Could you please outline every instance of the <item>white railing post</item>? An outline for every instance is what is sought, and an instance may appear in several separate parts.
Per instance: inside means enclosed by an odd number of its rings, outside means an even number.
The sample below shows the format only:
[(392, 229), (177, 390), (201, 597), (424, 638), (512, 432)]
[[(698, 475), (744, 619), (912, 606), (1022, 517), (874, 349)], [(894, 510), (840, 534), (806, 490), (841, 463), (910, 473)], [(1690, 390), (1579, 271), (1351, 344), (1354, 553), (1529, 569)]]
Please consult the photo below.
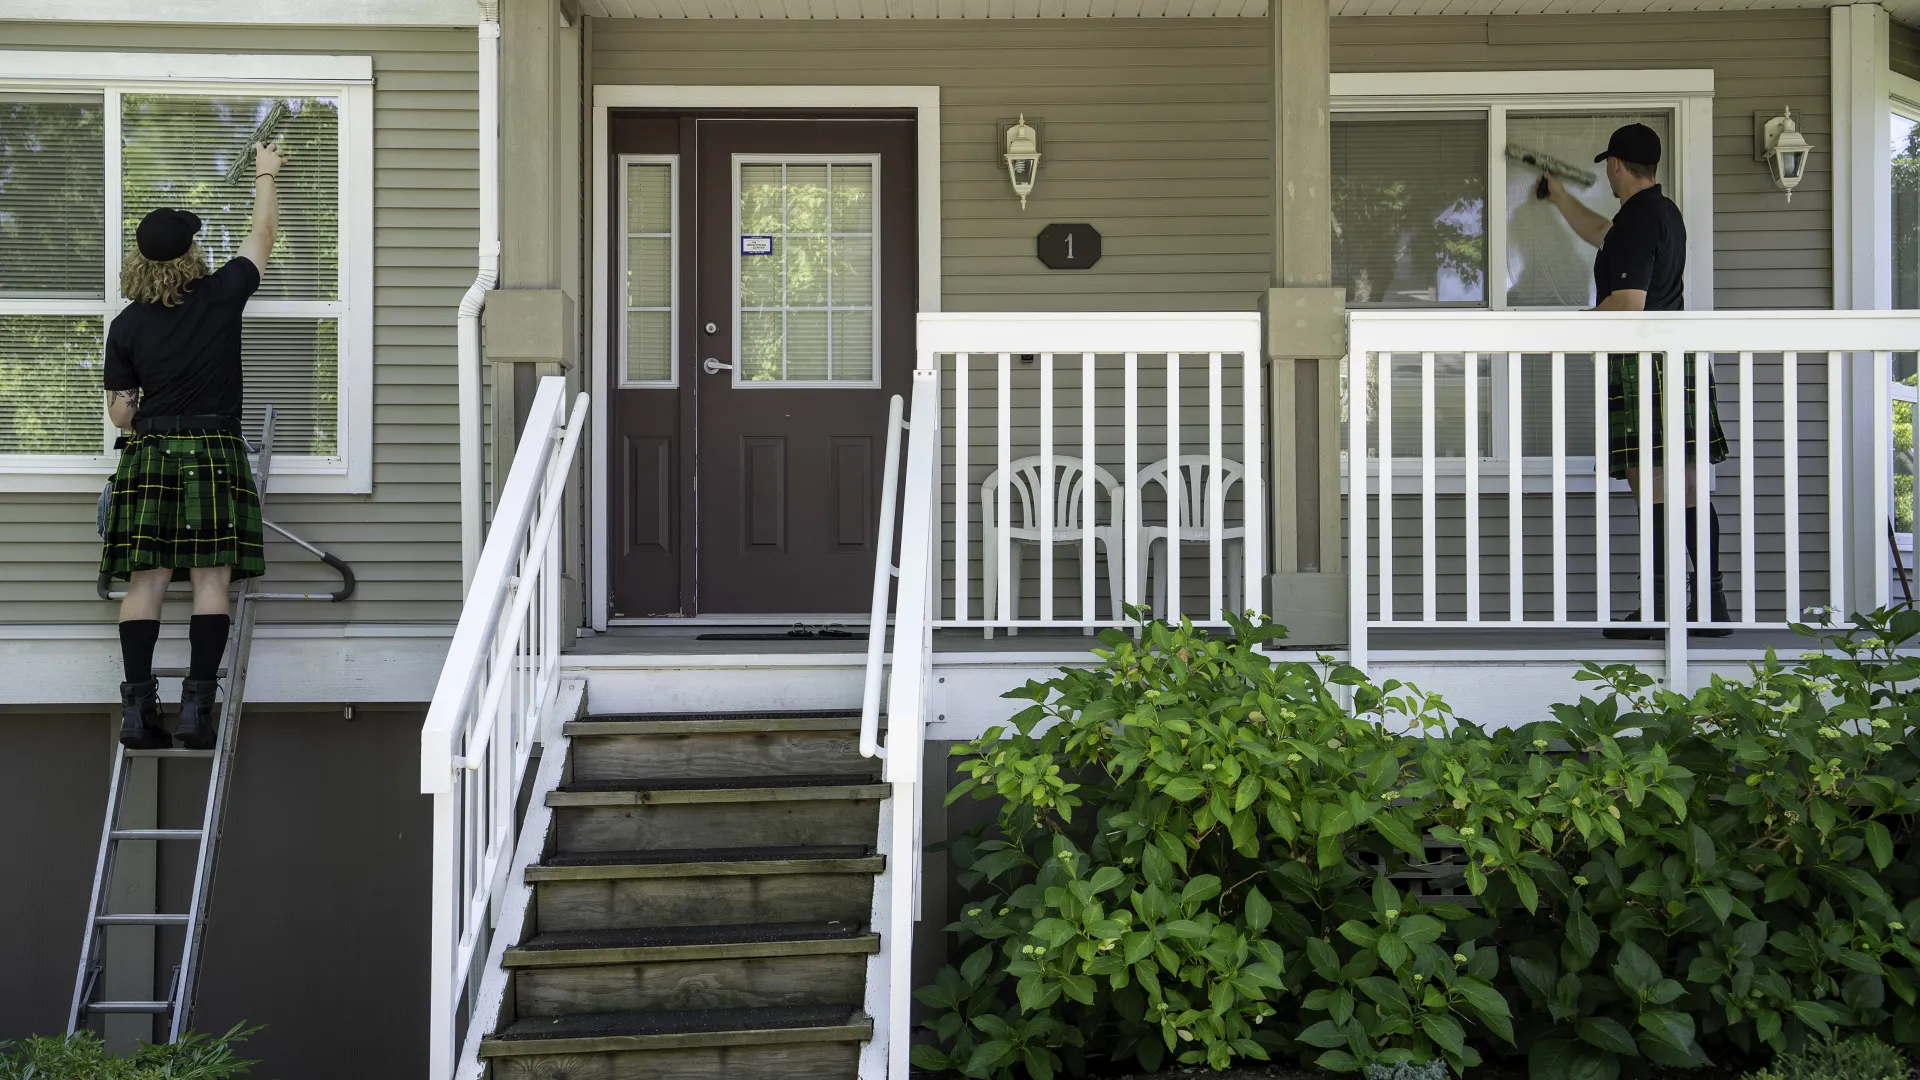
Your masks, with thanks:
[(559, 582), (561, 559), (560, 523), (568, 477), (587, 415), (588, 396), (580, 393), (568, 411), (562, 378), (542, 379), (496, 508), (421, 734), (421, 791), (433, 796), (433, 854), (428, 1031), (430, 1080), (448, 1080), (477, 1071), (477, 1049), (496, 1016), (479, 1011), (475, 996), (489, 931), (501, 918), (517, 836), (516, 801), (534, 746), (543, 739), (557, 696), (558, 654), (563, 641)]

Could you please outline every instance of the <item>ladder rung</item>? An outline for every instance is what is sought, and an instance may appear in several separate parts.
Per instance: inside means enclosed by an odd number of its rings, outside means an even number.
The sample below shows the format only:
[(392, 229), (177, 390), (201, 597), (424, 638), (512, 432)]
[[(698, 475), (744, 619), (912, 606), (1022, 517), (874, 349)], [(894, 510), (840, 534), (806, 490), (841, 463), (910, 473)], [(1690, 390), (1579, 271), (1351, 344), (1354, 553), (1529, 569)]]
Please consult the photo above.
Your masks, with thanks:
[(85, 1007), (86, 1011), (96, 1013), (137, 1014), (143, 1013), (160, 1014), (171, 1012), (173, 1003), (164, 1001), (103, 1001), (88, 1003)]
[(122, 829), (112, 831), (110, 835), (113, 840), (184, 841), (198, 841), (202, 835), (201, 829)]
[(109, 926), (114, 925), (186, 925), (190, 917), (184, 913), (150, 913), (148, 914), (112, 914), (96, 916), (95, 921), (97, 925)]
[(215, 752), (211, 750), (173, 749), (128, 749), (124, 752), (130, 757), (143, 758), (210, 759)]
[[(151, 668), (154, 678), (185, 679), (189, 673), (189, 669), (184, 667), (156, 667)], [(228, 667), (219, 667), (216, 673), (216, 677), (223, 680), (228, 677), (229, 671)]]

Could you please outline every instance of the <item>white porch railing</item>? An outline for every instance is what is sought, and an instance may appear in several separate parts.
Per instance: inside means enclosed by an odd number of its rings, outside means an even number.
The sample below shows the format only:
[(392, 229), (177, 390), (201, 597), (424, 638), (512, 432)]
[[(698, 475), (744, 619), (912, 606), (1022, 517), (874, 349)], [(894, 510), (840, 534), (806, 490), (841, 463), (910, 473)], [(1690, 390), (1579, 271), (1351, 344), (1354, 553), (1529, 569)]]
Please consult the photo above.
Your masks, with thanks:
[[(864, 1080), (908, 1080), (912, 1017), (912, 964), (914, 925), (920, 914), (922, 831), (921, 784), (931, 677), (931, 637), (937, 563), (940, 376), (938, 370), (915, 371), (910, 420), (902, 422), (900, 398), (893, 398), (886, 452), (873, 607), (860, 740), (863, 755), (884, 759), (883, 779), (891, 789), (880, 813), (878, 846), (887, 863), (876, 885), (871, 922), (882, 948), (869, 962), (865, 1007), (874, 1024), (874, 1037), (862, 1052), (860, 1075)], [(883, 678), (888, 667), (886, 740), (882, 746), (879, 722)], [(899, 476), (899, 433), (909, 432), (905, 479)], [(891, 662), (885, 665), (884, 630), (890, 613), (893, 625)], [(899, 505), (899, 565), (892, 566), (896, 505)], [(890, 578), (898, 578), (890, 597)]]
[(433, 796), (433, 843), (429, 1078), (447, 1080), (454, 1076), (462, 1041), (477, 1038), (473, 1022), (480, 971), (497, 918), (518, 833), (517, 802), (532, 751), (547, 734), (546, 720), (558, 697), (563, 625), (560, 518), (567, 480), (587, 414), (588, 394), (579, 394), (568, 414), (563, 379), (551, 376), (541, 381), (505, 483), (421, 735), (421, 791)]
[(1258, 606), (1264, 563), (1261, 320), (1256, 313), (930, 314), (919, 319), (919, 370), (939, 372), (951, 395), (941, 405), (951, 419), (942, 447), (941, 573), (937, 626), (983, 628), (1112, 626), (1124, 622), (1121, 605), (1148, 605), (1163, 617), (1219, 624), (1224, 609)]
[[(1709, 503), (1729, 512), (1723, 570), (1732, 584), (1729, 627), (1783, 627), (1814, 606), (1850, 613), (1886, 604), (1891, 466), (1890, 353), (1920, 345), (1920, 315), (1893, 312), (1475, 313), (1354, 312), (1350, 316), (1347, 471), (1350, 568), (1350, 630), (1354, 661), (1364, 664), (1370, 631), (1383, 628), (1601, 628), (1637, 608), (1643, 630), (1707, 623), (1710, 580), (1695, 574), (1688, 597), (1688, 525), (1707, 548)], [(1636, 376), (1641, 387), (1689, 385), (1686, 391), (1662, 394), (1660, 430), (1708, 435), (1708, 387), (1714, 386), (1732, 453), (1718, 466), (1697, 452), (1682, 467), (1657, 471), (1652, 393), (1638, 395), (1637, 438), (1622, 449), (1649, 482), (1632, 493), (1609, 476), (1609, 366)], [(1684, 686), (1689, 635), (1664, 633), (1669, 679)], [(1665, 516), (1664, 597), (1654, 597), (1653, 531)], [(1689, 486), (1701, 494), (1683, 515), (1657, 515), (1653, 504), (1686, 505)], [(1637, 590), (1616, 596), (1617, 579)], [(1440, 447), (1443, 416), (1451, 445)]]

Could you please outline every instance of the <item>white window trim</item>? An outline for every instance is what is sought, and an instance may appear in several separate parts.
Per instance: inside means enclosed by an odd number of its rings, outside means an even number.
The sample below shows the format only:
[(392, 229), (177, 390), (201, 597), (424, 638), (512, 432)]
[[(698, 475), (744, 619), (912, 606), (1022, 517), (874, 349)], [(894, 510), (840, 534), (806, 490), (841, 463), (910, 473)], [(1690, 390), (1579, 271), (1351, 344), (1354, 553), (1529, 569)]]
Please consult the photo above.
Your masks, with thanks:
[[(733, 332), (731, 386), (743, 390), (790, 389), (876, 389), (882, 385), (880, 314), (883, 276), (881, 260), (882, 186), (880, 154), (783, 154), (733, 153), (731, 167), (732, 234), (731, 249), (731, 313)], [(743, 378), (743, 312), (741, 292), (742, 255), (739, 243), (743, 227), (740, 215), (742, 166), (749, 164), (839, 164), (871, 166), (873, 179), (872, 216), (873, 259), (870, 306), (873, 331), (872, 379), (861, 381), (801, 380), (754, 381)], [(829, 330), (828, 350), (830, 370), (833, 344)], [(785, 213), (783, 208), (782, 239), (786, 237)], [(785, 245), (783, 241), (782, 250), (784, 283)]]
[[(322, 305), (301, 301), (302, 313), (328, 317), (327, 305), (338, 319), (338, 457), (275, 454), (275, 493), (368, 494), (372, 489), (373, 439), (373, 70), (370, 56), (259, 55), (0, 51), (0, 89), (30, 92), (103, 92), (112, 129), (116, 129), (119, 97), (129, 93), (189, 93), (336, 97), (341, 103), (340, 191), (341, 300)], [(44, 455), (0, 454), (0, 492), (28, 493), (97, 492), (116, 464), (114, 455)], [(120, 182), (116, 156), (110, 156), (105, 181), (105, 302), (81, 301), (88, 313), (117, 311), (119, 256), (125, 245), (120, 232)], [(35, 310), (58, 314), (58, 302), (34, 301)], [(269, 311), (277, 302), (260, 299), (249, 310)]]
[(620, 364), (619, 389), (674, 389), (680, 386), (681, 358), (680, 354), (681, 248), (682, 243), (680, 158), (678, 154), (623, 154), (617, 156), (618, 188), (617, 213), (622, 224), (619, 231), (622, 242), (616, 255), (619, 268), (615, 279), (625, 283), (631, 270), (628, 264), (631, 234), (624, 226), (628, 213), (628, 166), (636, 164), (666, 164), (669, 169), (669, 377), (663, 380), (632, 380), (627, 378), (629, 320), (625, 317), (631, 309), (622, 297), (620, 322), (611, 330), (616, 340), (615, 352)]
[[(1487, 116), (1486, 303), (1470, 310), (1506, 311), (1506, 185), (1494, 181), (1504, 175), (1505, 119), (1509, 112), (1617, 110), (1622, 112), (1667, 111), (1673, 117), (1671, 161), (1678, 161), (1679, 170), (1667, 172), (1661, 181), (1680, 206), (1688, 227), (1687, 271), (1683, 294), (1689, 311), (1713, 309), (1713, 69), (1654, 69), (1650, 70), (1372, 72), (1331, 74), (1331, 112), (1483, 112)], [(1506, 365), (1495, 363), (1487, 407), (1495, 439), (1481, 456), (1483, 470), (1505, 460), (1507, 414)], [(1571, 491), (1591, 490), (1592, 457), (1567, 457)], [(1527, 476), (1545, 468), (1547, 457), (1533, 456), (1522, 459)], [(1396, 468), (1396, 490), (1418, 491), (1418, 474), (1408, 489)]]

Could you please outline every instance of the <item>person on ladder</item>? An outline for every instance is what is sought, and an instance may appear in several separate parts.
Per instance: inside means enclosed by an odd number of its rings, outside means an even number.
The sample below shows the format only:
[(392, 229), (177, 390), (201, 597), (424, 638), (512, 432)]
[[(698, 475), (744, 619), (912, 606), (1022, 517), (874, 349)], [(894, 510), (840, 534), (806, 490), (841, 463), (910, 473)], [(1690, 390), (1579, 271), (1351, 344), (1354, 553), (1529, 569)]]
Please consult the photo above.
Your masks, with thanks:
[(230, 580), (260, 576), (265, 568), (260, 502), (242, 433), (242, 315), (249, 299), (259, 287), (277, 231), (277, 178), (285, 160), (275, 145), (256, 143), (252, 229), (233, 259), (212, 273), (197, 239), (201, 219), (186, 210), (159, 208), (145, 216), (122, 266), (121, 291), (131, 302), (113, 321), (106, 337), (104, 382), (108, 418), (125, 433), (108, 505), (101, 572), (129, 583), (118, 614), (123, 663), (121, 743), (132, 749), (159, 749), (173, 745), (163, 723), (153, 663), (164, 597), (171, 581), (191, 580), (190, 661), (176, 734), (189, 750), (215, 746), (218, 672), (230, 631)]

